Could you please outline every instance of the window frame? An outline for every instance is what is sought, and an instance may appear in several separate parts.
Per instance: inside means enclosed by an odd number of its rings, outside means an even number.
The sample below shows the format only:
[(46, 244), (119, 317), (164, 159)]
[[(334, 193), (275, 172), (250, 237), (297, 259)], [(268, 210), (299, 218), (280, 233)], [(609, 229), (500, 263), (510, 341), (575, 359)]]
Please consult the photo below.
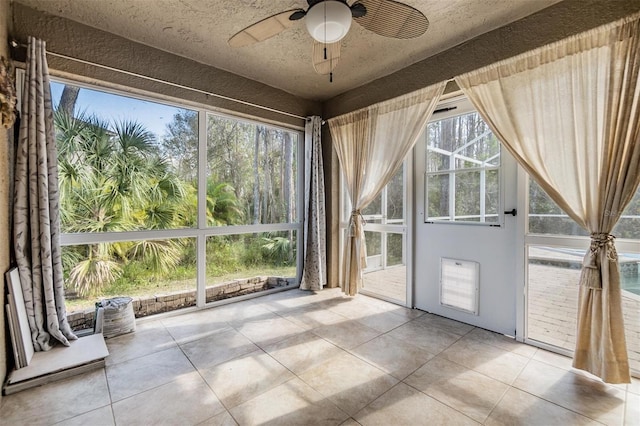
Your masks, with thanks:
[[(504, 227), (505, 222), (504, 205), (505, 189), (502, 157), (503, 149), (500, 140), (500, 164), (497, 166), (451, 169), (452, 157), (450, 157), (450, 168), (446, 170), (441, 170), (430, 172), (425, 170), (424, 177), (424, 224), (470, 225), (475, 226)], [(495, 222), (460, 220), (455, 220), (455, 176), (462, 173), (478, 172), (482, 175), (491, 170), (498, 170), (498, 197), (497, 218)], [(454, 197), (449, 197), (449, 220), (429, 217), (429, 178), (434, 176), (449, 176), (449, 190), (453, 189)], [(440, 102), (427, 123), (427, 127), (431, 123), (459, 116), (478, 112), (466, 96), (461, 95)], [(486, 192), (486, 185), (482, 185), (480, 189), (480, 220), (487, 215), (482, 211)], [(428, 146), (428, 136), (426, 126), (421, 139), (425, 145), (425, 160), (430, 150)]]
[[(240, 296), (230, 300), (241, 300), (288, 288), (298, 287), (301, 279), (303, 256), (303, 237), (304, 169), (305, 138), (303, 128), (285, 125), (220, 111), (207, 106), (165, 97), (159, 94), (129, 90), (125, 87), (118, 86), (103, 82), (88, 83), (68, 77), (64, 77), (51, 73), (51, 82), (73, 85), (82, 88), (154, 103), (195, 111), (198, 116), (198, 153), (197, 226), (173, 229), (146, 230), (92, 233), (60, 233), (60, 246), (66, 246), (148, 240), (164, 240), (180, 238), (195, 238), (197, 250), (196, 271), (196, 308), (200, 308), (229, 303), (229, 299), (206, 303), (206, 241), (209, 236), (252, 234), (292, 230), (296, 231), (295, 241), (296, 245), (296, 270), (295, 283), (271, 291), (267, 290), (255, 295)], [(295, 190), (295, 215), (290, 222), (272, 224), (238, 225), (207, 227), (206, 219), (207, 143), (207, 115), (215, 115), (226, 119), (237, 120), (249, 124), (296, 133), (297, 137), (295, 161), (297, 162), (294, 180)], [(24, 80), (24, 70), (17, 70), (18, 82)]]

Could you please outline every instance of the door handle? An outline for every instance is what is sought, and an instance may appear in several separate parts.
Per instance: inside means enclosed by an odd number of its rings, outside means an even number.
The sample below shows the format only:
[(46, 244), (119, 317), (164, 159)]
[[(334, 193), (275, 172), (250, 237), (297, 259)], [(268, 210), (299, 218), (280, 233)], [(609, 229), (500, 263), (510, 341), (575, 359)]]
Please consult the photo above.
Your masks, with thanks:
[(514, 208), (510, 211), (504, 211), (504, 214), (507, 215), (509, 214), (515, 217), (517, 214), (517, 209)]

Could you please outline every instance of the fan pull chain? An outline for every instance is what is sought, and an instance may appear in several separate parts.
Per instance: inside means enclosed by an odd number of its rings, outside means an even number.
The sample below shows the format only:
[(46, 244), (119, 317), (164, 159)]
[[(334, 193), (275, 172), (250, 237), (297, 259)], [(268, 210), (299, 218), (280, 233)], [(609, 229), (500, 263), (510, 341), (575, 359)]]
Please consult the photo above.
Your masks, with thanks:
[(325, 44), (324, 51), (324, 59), (327, 60), (327, 49)]
[[(332, 73), (333, 67), (333, 54), (330, 60), (330, 80), (329, 80), (331, 84), (333, 81), (333, 71)], [(326, 52), (326, 48), (325, 46), (325, 50)]]

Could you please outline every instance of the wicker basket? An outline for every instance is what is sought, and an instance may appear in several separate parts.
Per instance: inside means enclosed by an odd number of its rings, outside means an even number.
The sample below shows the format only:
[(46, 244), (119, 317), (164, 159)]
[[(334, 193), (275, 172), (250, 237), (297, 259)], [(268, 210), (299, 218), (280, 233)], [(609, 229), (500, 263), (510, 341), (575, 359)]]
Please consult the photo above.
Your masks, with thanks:
[(95, 333), (102, 333), (105, 338), (109, 338), (136, 331), (135, 318), (133, 308), (132, 298), (126, 297), (119, 297), (111, 299), (107, 299), (96, 303), (96, 312), (95, 316), (96, 320), (94, 330)]

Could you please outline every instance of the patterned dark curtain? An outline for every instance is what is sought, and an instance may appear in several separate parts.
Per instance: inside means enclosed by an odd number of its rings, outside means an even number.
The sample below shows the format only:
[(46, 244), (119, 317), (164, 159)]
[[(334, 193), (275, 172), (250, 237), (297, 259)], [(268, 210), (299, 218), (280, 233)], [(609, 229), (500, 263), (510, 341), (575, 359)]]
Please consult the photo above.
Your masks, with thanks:
[(13, 236), (15, 256), (18, 266), (34, 349), (38, 351), (45, 351), (52, 348), (56, 340), (67, 346), (70, 340), (77, 339), (67, 322), (65, 304), (61, 258), (57, 166), (53, 113), (45, 46), (45, 42), (29, 37), (26, 73), (22, 99), (19, 138), (15, 158), (14, 200), (13, 215)]
[(321, 129), (322, 121), (320, 117), (315, 116), (308, 119), (305, 128), (305, 167), (304, 244), (304, 257), (303, 274), (300, 288), (306, 290), (321, 290), (327, 281), (326, 266), (326, 234), (325, 201), (323, 166), (321, 139)]

